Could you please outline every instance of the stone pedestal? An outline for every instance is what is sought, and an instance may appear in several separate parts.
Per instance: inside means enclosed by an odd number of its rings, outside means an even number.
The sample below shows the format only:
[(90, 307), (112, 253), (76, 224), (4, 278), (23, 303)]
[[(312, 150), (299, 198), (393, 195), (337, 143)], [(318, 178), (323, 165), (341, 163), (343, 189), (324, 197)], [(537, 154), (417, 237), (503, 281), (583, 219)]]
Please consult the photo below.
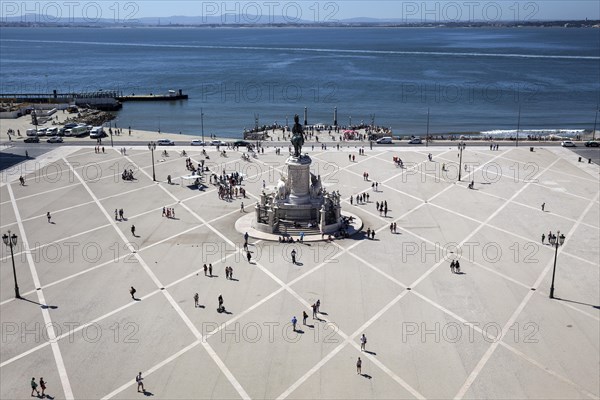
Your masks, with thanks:
[(310, 157), (306, 155), (298, 157), (289, 157), (286, 162), (287, 170), (287, 176), (290, 193), (288, 200), (289, 204), (299, 205), (311, 203), (309, 187), (310, 187), (310, 166), (312, 161)]

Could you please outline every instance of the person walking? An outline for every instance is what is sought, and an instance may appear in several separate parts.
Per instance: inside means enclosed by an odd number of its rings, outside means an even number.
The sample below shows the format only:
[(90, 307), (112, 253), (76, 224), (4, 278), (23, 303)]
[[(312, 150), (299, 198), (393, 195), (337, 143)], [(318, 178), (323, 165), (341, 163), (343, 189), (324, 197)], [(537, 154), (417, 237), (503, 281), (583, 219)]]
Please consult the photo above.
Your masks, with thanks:
[(20, 185), (23, 186), (25, 186), (25, 180), (22, 175), (21, 177), (20, 175), (19, 182), (20, 180)]
[(240, 207), (240, 212), (242, 213), (246, 212), (244, 210), (244, 204), (242, 201)]
[(247, 251), (246, 254), (248, 262), (251, 263), (251, 255), (250, 251)]
[(303, 311), (303, 325), (307, 325), (307, 321), (308, 315), (304, 309)]
[(50, 212), (47, 212), (47, 217), (48, 223), (51, 223), (51, 216)]
[(213, 275), (213, 268), (211, 263), (210, 262), (208, 268), (209, 276), (212, 277)]
[(223, 303), (224, 303), (223, 298), (221, 294), (219, 294), (218, 299), (218, 304), (219, 304), (218, 308), (218, 312), (222, 312), (224, 310)]
[(46, 381), (44, 381), (43, 377), (40, 377), (39, 382), (41, 390), (42, 389), (41, 393), (41, 397), (44, 398), (45, 396), (46, 385)]
[(546, 237), (545, 234), (542, 234), (542, 239), (541, 237), (542, 244), (544, 244), (545, 238)]
[(458, 260), (455, 263), (455, 273), (460, 273), (460, 264)]
[(197, 293), (195, 293), (194, 297), (193, 297), (194, 299), (195, 307), (196, 309), (199, 305), (199, 294)]
[(294, 316), (291, 321), (291, 322), (293, 326), (293, 331), (296, 332), (297, 330), (296, 331), (297, 318)]
[(541, 208), (542, 211), (544, 211), (545, 207), (545, 203), (546, 202), (542, 203)]
[(294, 264), (296, 264), (296, 251), (294, 248), (291, 252), (292, 262)]
[(116, 208), (114, 213), (115, 217), (115, 220), (118, 220), (118, 211)]
[(452, 260), (450, 266), (451, 272), (454, 273), (455, 273), (455, 262), (456, 261)]
[(134, 237), (136, 236), (135, 231), (135, 225), (132, 225), (131, 228), (131, 232)]
[(319, 313), (320, 313), (320, 307), (321, 303), (319, 298), (315, 304), (316, 306), (316, 312)]
[[(145, 392), (145, 388), (144, 387), (142, 374), (140, 371), (136, 377), (137, 389), (138, 392)], [(141, 391), (140, 389), (141, 387)]]
[(132, 285), (130, 289), (130, 294), (133, 300), (134, 299), (135, 301), (135, 296), (136, 290)]
[(360, 357), (358, 357), (358, 359), (356, 363), (357, 373), (358, 375), (362, 374), (362, 361)]
[(34, 377), (32, 377), (31, 382), (31, 387), (32, 391), (31, 394), (32, 398), (34, 396), (34, 392), (36, 392), (36, 395), (39, 397), (40, 394), (38, 389), (37, 388), (38, 385), (37, 384)]
[(311, 307), (312, 309), (312, 313), (313, 315), (312, 314), (313, 319), (318, 319), (317, 314), (317, 312), (316, 303), (313, 303)]
[(361, 351), (366, 351), (366, 347), (367, 339), (364, 333), (363, 333), (360, 339), (361, 345)]
[(204, 275), (207, 276), (207, 273), (208, 269), (207, 264), (205, 264), (203, 265)]

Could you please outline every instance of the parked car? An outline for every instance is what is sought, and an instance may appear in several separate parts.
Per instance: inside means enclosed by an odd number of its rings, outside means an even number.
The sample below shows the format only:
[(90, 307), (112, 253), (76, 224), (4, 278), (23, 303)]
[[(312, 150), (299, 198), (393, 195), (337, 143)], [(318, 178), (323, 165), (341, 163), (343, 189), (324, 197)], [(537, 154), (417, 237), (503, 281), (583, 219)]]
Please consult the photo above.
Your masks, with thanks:
[(36, 136), (32, 136), (34, 137), (29, 137), (24, 140), (24, 143), (39, 143), (40, 141), (40, 139)]
[(41, 128), (37, 130), (36, 135), (37, 136), (45, 136), (46, 132), (46, 128)]
[(384, 137), (377, 139), (376, 143), (379, 144), (392, 144), (392, 137)]
[(75, 127), (79, 125), (80, 124), (74, 123), (68, 123), (64, 125), (65, 130), (66, 129), (70, 129)]
[(576, 146), (573, 142), (569, 140), (566, 140), (561, 142), (561, 146), (566, 147), (576, 147)]
[(214, 140), (209, 144), (212, 146), (226, 146), (227, 144), (226, 142), (219, 140)]
[(169, 139), (160, 139), (156, 142), (158, 146), (171, 146), (175, 145), (175, 142)]
[(58, 134), (58, 127), (50, 127), (46, 129), (45, 134), (47, 136), (57, 136)]
[(85, 125), (79, 125), (72, 128), (66, 129), (64, 133), (64, 136), (75, 136), (80, 137), (87, 136), (88, 133), (89, 135), (89, 130), (87, 126)]
[(240, 147), (246, 147), (251, 144), (250, 142), (243, 140), (238, 140), (234, 142), (233, 141), (233, 146)]
[(600, 147), (600, 143), (597, 141), (587, 141), (585, 144), (586, 147)]
[(27, 129), (26, 132), (26, 136), (30, 137), (34, 137), (37, 136), (37, 130), (33, 128), (31, 129)]
[(421, 138), (413, 138), (407, 143), (410, 144), (422, 144), (422, 142)]
[(47, 143), (63, 143), (63, 138), (58, 136), (56, 136), (49, 138), (47, 141)]
[(204, 142), (201, 140), (192, 140), (190, 143), (191, 146), (202, 146), (206, 145), (206, 142)]
[(102, 126), (95, 126), (97, 127), (93, 127), (90, 132), (90, 138), (94, 139), (103, 138), (108, 136), (104, 131)]

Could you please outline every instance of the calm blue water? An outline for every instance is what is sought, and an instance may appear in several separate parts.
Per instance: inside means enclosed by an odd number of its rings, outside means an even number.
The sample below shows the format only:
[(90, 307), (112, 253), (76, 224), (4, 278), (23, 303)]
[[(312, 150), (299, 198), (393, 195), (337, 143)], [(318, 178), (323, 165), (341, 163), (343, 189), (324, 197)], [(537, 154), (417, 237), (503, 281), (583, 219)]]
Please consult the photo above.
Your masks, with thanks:
[(174, 103), (126, 103), (118, 114), (117, 125), (143, 129), (200, 134), (200, 108), (204, 111), (204, 134), (214, 133), (237, 138), (243, 129), (254, 125), (254, 115), (258, 113), (260, 124), (284, 121), (308, 107), (309, 123), (332, 123), (333, 108), (337, 107), (339, 124), (370, 122), (370, 115), (374, 114), (376, 124), (392, 127), (397, 134), (425, 133), (427, 108), (431, 109), (430, 132), (471, 131), (516, 128), (519, 104), (522, 110), (521, 127), (525, 129), (548, 128), (592, 128), (600, 91), (600, 29), (510, 29), (264, 28), (237, 29), (189, 28), (124, 28), (112, 29), (44, 28), (37, 29), (3, 28), (0, 32), (0, 92), (74, 91), (119, 89), (127, 93), (159, 93), (182, 88), (191, 100)]

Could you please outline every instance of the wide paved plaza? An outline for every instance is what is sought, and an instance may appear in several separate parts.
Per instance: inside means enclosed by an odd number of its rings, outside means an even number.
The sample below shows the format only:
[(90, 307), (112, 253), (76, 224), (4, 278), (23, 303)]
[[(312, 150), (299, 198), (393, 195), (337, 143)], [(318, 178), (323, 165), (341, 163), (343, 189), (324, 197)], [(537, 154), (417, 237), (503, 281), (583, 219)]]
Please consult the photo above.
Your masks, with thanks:
[[(241, 172), (247, 199), (219, 200), (216, 187), (207, 181), (203, 191), (183, 185), (179, 177), (189, 174), (180, 148), (168, 148), (168, 158), (154, 151), (156, 183), (150, 151), (144, 146), (128, 148), (125, 156), (116, 147), (98, 155), (92, 147), (62, 147), (3, 172), (0, 189), (1, 233), (17, 234), (14, 259), (21, 298), (16, 301), (10, 247), (1, 244), (0, 316), (2, 327), (0, 358), (0, 399), (31, 398), (30, 379), (44, 377), (51, 398), (103, 399), (237, 399), (396, 399), (400, 398), (465, 399), (598, 399), (600, 395), (600, 202), (599, 166), (578, 161), (574, 152), (561, 148), (502, 147), (497, 152), (485, 147), (467, 147), (462, 156), (461, 182), (458, 178), (459, 152), (454, 144), (444, 147), (376, 148), (359, 155), (356, 147), (305, 148), (326, 189), (340, 191), (344, 209), (362, 218), (363, 230), (349, 239), (296, 244), (250, 239), (251, 262), (246, 261), (243, 236), (234, 229), (236, 220), (252, 210), (265, 184), (268, 191), (277, 183), (287, 157), (287, 144), (278, 156), (272, 147), (249, 161), (241, 160), (241, 152), (229, 151), (223, 158), (211, 147), (206, 164), (214, 174)], [(556, 248), (548, 244), (548, 232), (565, 236), (564, 244)], [(184, 148), (195, 164), (205, 159), (198, 148)], [(556, 254), (555, 299), (548, 298)], [(138, 393), (135, 376), (143, 373), (146, 393)], [(122, 169), (133, 169), (135, 181), (122, 181)], [(376, 201), (388, 204), (387, 217), (376, 210)], [(451, 273), (450, 261), (459, 259), (461, 273)], [(162, 217), (162, 207), (174, 208), (175, 218)], [(225, 314), (216, 311), (219, 294), (224, 298)], [(212, 276), (205, 276), (203, 264), (213, 264)], [(319, 299), (321, 307), (315, 319), (311, 307)], [(368, 192), (368, 202), (357, 203), (356, 196)], [(296, 249), (299, 263), (291, 264), (291, 249)], [(224, 277), (227, 266), (233, 267), (233, 280)], [(366, 351), (361, 351), (360, 335), (367, 336)], [(124, 210), (124, 219), (115, 219), (115, 208)], [(376, 230), (375, 239), (366, 239), (365, 230)], [(393, 163), (393, 156), (402, 158), (403, 169)], [(298, 318), (298, 330), (294, 333), (290, 320)], [(355, 370), (358, 356), (362, 361), (361, 375)], [(397, 233), (390, 232), (390, 223), (397, 223)], [(200, 307), (194, 305), (194, 293), (198, 293)], [(303, 310), (309, 315), (306, 325), (302, 321)], [(130, 286), (138, 290), (132, 300)]]

